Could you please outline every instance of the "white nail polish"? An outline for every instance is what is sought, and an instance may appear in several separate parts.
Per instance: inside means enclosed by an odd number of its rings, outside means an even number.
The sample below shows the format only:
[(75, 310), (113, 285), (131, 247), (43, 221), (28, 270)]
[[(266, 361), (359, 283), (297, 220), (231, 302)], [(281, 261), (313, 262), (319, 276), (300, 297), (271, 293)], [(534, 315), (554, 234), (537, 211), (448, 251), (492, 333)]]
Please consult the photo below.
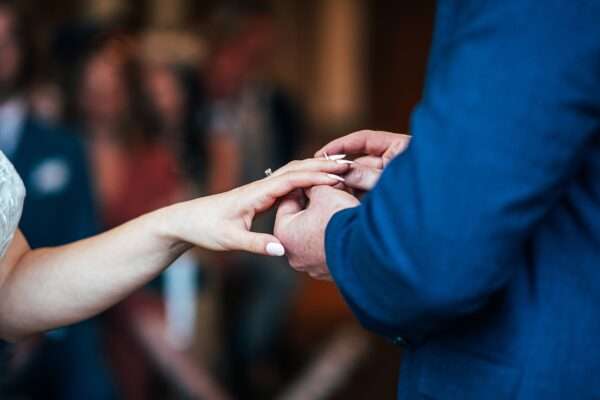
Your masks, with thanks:
[(281, 244), (272, 242), (272, 243), (267, 244), (266, 249), (267, 253), (272, 256), (280, 257), (285, 255), (285, 249)]
[(327, 174), (327, 176), (340, 182), (345, 182), (345, 179), (337, 175), (331, 174)]
[(341, 154), (337, 155), (332, 155), (327, 158), (330, 160), (337, 161), (346, 158), (346, 155), (344, 154)]
[(341, 164), (346, 164), (348, 165), (355, 164), (355, 162), (350, 160), (345, 160), (341, 159), (343, 160), (336, 160), (336, 163)]

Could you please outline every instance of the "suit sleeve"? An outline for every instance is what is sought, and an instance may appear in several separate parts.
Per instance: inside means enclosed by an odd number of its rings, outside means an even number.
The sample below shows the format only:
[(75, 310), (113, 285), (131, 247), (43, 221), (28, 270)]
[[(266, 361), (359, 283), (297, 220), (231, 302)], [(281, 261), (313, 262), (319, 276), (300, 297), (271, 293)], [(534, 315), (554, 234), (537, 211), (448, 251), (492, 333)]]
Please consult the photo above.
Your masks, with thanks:
[(336, 284), (355, 313), (366, 327), (387, 336), (419, 337), (443, 328), (453, 320), (481, 309), (493, 294), (505, 286), (524, 257), (527, 242), (546, 215), (564, 199), (565, 189), (580, 174), (587, 144), (598, 140), (600, 107), (599, 56), (597, 22), (600, 8), (588, 2), (576, 2), (570, 7), (558, 7), (556, 0), (547, 3), (531, 2), (529, 7), (498, 5), (496, 10), (472, 12), (455, 30), (444, 30), (444, 38), (437, 37), (430, 61), (428, 80), (422, 100), (413, 113), (411, 129), (414, 137), (409, 149), (390, 164), (379, 182), (360, 207), (340, 212), (330, 221), (326, 234), (327, 261)]

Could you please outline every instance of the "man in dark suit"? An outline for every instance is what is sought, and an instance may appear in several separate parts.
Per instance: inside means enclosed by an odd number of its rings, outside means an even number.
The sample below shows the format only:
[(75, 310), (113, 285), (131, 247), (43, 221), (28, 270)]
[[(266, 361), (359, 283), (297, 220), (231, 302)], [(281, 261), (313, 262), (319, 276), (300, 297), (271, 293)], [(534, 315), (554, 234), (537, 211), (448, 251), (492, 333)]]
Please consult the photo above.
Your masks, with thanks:
[[(364, 326), (405, 346), (399, 393), (401, 399), (600, 399), (600, 77), (600, 2), (581, 0), (567, 2), (555, 0), (454, 1), (440, 0), (424, 95), (413, 115), (411, 144), (388, 165), (375, 188), (359, 203), (349, 194), (329, 188), (315, 188), (309, 192), (310, 203), (305, 210), (294, 197), (282, 203), (275, 232), (286, 247), (292, 265), (317, 277), (332, 278)], [(360, 162), (383, 167), (387, 150), (406, 138), (383, 133), (361, 132), (330, 144), (323, 151), (367, 154)]]
[[(0, 95), (0, 148), (11, 160), (24, 181), (27, 191), (20, 228), (27, 236), (32, 247), (55, 246), (62, 245), (98, 233), (87, 163), (83, 146), (76, 138), (58, 127), (52, 127), (37, 120), (30, 115), (25, 94), (28, 59), (25, 35), (16, 10), (11, 2), (0, 0)], [(23, 376), (16, 383), (15, 391), (34, 399), (90, 399), (107, 400), (114, 396), (107, 369), (101, 354), (101, 343), (94, 321), (89, 321), (75, 326), (50, 333), (36, 351)]]

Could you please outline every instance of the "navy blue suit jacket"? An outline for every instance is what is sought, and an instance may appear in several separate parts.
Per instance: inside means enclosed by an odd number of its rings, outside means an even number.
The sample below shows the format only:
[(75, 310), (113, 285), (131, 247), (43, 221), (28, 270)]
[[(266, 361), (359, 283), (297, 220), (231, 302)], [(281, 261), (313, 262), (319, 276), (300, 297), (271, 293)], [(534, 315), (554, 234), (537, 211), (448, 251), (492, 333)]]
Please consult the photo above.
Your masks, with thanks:
[(591, 0), (546, 0), (460, 1), (440, 0), (424, 96), (413, 114), (411, 147), (389, 165), (379, 183), (359, 207), (337, 213), (326, 230), (326, 250), (328, 263), (336, 283), (364, 326), (387, 337), (403, 337), (407, 343), (399, 387), (401, 399), (600, 399), (600, 2)]

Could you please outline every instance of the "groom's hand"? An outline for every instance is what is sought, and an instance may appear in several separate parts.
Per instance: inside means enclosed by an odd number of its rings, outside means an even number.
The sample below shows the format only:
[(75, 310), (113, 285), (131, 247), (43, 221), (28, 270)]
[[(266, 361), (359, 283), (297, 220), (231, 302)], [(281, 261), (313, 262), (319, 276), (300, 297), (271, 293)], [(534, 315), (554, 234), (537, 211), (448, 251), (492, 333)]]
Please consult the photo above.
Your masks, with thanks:
[[(323, 280), (331, 280), (325, 257), (325, 251), (324, 247), (326, 227), (333, 215), (341, 210), (359, 205), (359, 201), (351, 195), (341, 190), (325, 186), (316, 186), (306, 192), (307, 200), (302, 191), (296, 191), (284, 199), (281, 203), (277, 213), (274, 234), (282, 243), (286, 249), (290, 265), (296, 270), (307, 273), (313, 278)], [(308, 200), (308, 207), (304, 207)]]
[(346, 185), (354, 189), (365, 191), (371, 190), (377, 182), (383, 170), (396, 156), (404, 151), (408, 146), (410, 142), (410, 136), (408, 135), (377, 131), (364, 130), (356, 132), (332, 141), (316, 153), (316, 157), (322, 157), (326, 154), (345, 154), (351, 156), (356, 156), (355, 163), (350, 171), (345, 177), (346, 181)]

